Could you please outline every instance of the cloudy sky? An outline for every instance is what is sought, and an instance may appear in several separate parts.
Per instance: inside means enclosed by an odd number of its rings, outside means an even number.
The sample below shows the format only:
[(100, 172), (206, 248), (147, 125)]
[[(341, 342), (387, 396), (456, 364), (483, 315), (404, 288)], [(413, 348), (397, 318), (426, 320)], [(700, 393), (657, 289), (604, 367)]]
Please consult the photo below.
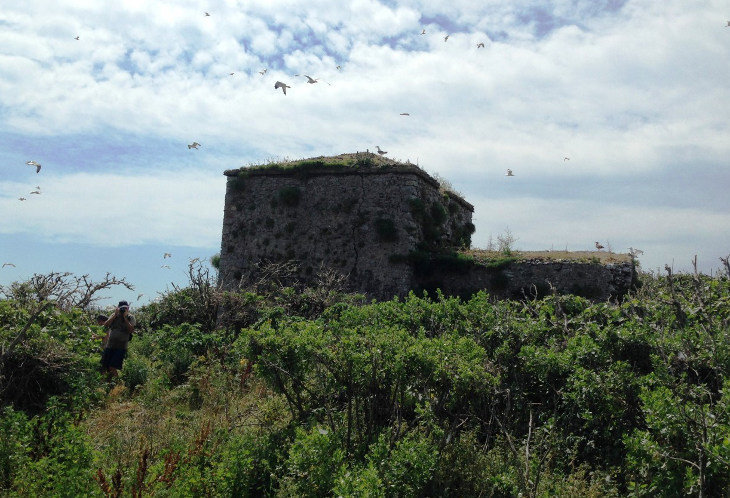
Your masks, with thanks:
[[(445, 178), (475, 206), (475, 247), (508, 230), (517, 238), (517, 249), (591, 249), (595, 240), (621, 253), (632, 247), (643, 249), (642, 268), (650, 270), (669, 264), (686, 271), (696, 253), (702, 271), (714, 271), (730, 250), (730, 26), (730, 2), (717, 0), (405, 0), (262, 0), (196, 1), (0, 0), (0, 259), (10, 264), (0, 270), (0, 286), (48, 271), (68, 271), (100, 278), (108, 271), (135, 284), (136, 292), (108, 292), (109, 297), (148, 300), (174, 283), (184, 283), (189, 257), (208, 258), (220, 249), (225, 180), (222, 170), (263, 162), (384, 148), (393, 159), (409, 160)], [(277, 79), (291, 85), (286, 95), (273, 87)], [(42, 164), (40, 173), (25, 163), (31, 159)], [(197, 150), (186, 147), (195, 140), (203, 145)], [(308, 85), (304, 73), (320, 80)]]

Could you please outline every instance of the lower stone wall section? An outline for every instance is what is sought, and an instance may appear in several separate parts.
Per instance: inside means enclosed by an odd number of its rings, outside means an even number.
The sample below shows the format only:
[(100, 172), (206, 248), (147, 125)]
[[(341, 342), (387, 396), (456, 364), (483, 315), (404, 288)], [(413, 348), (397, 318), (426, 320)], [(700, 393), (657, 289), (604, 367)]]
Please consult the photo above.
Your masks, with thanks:
[(454, 295), (466, 298), (483, 289), (497, 298), (522, 299), (526, 297), (543, 296), (550, 294), (554, 288), (558, 294), (574, 294), (593, 300), (620, 300), (636, 283), (636, 271), (633, 263), (604, 264), (572, 262), (518, 261), (492, 267), (477, 265), (445, 269), (435, 268), (425, 274), (416, 275), (416, 289), (421, 290), (434, 291), (439, 287), (445, 295)]

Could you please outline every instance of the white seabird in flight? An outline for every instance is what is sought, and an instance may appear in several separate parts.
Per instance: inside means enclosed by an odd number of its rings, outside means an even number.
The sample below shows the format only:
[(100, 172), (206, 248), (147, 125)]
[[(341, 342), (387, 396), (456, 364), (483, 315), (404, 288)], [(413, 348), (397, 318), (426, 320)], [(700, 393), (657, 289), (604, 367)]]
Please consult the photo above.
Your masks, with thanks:
[(36, 168), (36, 174), (37, 172), (38, 174), (42, 167), (40, 163), (30, 160), (32, 161), (26, 161), (26, 164), (31, 166), (35, 166)]
[(278, 81), (277, 81), (274, 86), (275, 90), (279, 88), (281, 88), (284, 94), (285, 96), (286, 94), (286, 89), (291, 87), (282, 82)]

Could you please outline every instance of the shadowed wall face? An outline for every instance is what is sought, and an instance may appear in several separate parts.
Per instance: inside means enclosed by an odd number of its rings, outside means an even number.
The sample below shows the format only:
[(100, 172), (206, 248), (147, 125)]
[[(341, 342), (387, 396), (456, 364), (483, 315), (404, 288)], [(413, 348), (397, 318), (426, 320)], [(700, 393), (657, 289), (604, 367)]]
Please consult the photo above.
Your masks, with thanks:
[(297, 268), (295, 279), (312, 283), (321, 269), (330, 269), (347, 276), (348, 290), (364, 293), (380, 300), (405, 295), (415, 284), (412, 268), (406, 261), (408, 255), (418, 251), (441, 251), (468, 246), (474, 228), (471, 223), (472, 207), (462, 199), (440, 192), (436, 181), (414, 166), (384, 170), (309, 171), (305, 174), (262, 170), (239, 175), (236, 171), (228, 172), (220, 263), (220, 276), (223, 287), (229, 289), (260, 279), (262, 266), (270, 263), (293, 262)]

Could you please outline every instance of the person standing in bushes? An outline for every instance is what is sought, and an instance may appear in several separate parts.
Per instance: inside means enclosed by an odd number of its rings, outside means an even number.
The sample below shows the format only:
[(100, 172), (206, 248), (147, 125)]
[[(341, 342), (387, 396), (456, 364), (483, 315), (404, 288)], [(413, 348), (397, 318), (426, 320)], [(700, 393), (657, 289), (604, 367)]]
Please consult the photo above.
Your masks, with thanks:
[(118, 372), (122, 369), (123, 361), (126, 355), (129, 340), (131, 340), (136, 322), (134, 316), (129, 313), (129, 305), (127, 301), (120, 301), (113, 315), (109, 317), (103, 325), (108, 331), (102, 355), (102, 370), (107, 373), (109, 379), (118, 376)]

